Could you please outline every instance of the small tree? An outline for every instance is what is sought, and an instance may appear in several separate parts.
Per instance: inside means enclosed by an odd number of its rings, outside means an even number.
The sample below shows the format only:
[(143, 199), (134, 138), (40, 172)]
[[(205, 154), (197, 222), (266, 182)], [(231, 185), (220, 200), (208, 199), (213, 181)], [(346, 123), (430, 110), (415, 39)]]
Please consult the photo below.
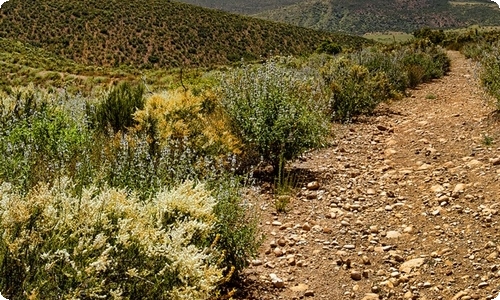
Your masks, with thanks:
[(138, 110), (144, 108), (144, 101), (143, 97), (144, 93), (144, 86), (142, 85), (133, 86), (125, 82), (116, 86), (108, 93), (103, 101), (97, 105), (97, 106), (91, 117), (93, 125), (103, 130), (104, 130), (109, 126), (116, 132), (125, 130), (135, 124), (133, 114)]

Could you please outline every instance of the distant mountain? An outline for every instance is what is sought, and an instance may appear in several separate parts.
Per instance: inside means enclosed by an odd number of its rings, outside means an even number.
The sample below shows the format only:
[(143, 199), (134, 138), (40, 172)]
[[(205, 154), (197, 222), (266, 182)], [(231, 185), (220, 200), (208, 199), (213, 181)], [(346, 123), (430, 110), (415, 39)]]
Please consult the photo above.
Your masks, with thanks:
[(368, 40), (346, 35), (322, 32), (218, 11), (166, 0), (145, 0), (141, 1), (125, 0), (10, 0), (4, 4), (0, 10), (0, 37), (21, 40), (79, 63), (108, 66), (132, 65), (139, 68), (189, 66), (206, 66), (224, 64), (243, 59), (252, 60), (272, 54), (297, 55), (310, 53), (326, 40), (357, 47)]
[(483, 0), (457, 0), (453, 1), (443, 0), (351, 0), (269, 0), (265, 6), (261, 0), (249, 0), (244, 2), (240, 0), (231, 1), (211, 0), (180, 0), (210, 7), (216, 7), (224, 10), (251, 14), (255, 12), (257, 17), (320, 30), (343, 32), (351, 34), (361, 34), (369, 32), (403, 31), (408, 33), (422, 27), (441, 28), (450, 28), (465, 27), (471, 25), (486, 25), (500, 26), (500, 9), (493, 1)]

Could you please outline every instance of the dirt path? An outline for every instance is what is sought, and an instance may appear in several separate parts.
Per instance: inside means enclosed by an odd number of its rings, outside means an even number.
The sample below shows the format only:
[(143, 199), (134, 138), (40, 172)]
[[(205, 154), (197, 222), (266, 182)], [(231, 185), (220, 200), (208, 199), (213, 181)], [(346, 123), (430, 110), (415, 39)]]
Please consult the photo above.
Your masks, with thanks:
[(245, 273), (244, 287), (240, 292), (240, 299), (470, 299), (494, 299), (500, 292), (500, 214), (500, 123), (493, 118), (493, 109), (476, 83), (471, 63), (457, 52), (450, 52), (452, 70), (448, 76), (412, 91), (412, 96), (383, 107), (378, 115), (354, 124), (338, 126), (336, 146), (311, 153), (293, 166), (320, 183), (318, 190), (306, 188), (308, 181), (288, 206), (289, 210), (287, 214), (276, 214), (272, 196), (264, 193), (257, 201), (263, 218), (262, 226), (266, 239), (260, 256)]

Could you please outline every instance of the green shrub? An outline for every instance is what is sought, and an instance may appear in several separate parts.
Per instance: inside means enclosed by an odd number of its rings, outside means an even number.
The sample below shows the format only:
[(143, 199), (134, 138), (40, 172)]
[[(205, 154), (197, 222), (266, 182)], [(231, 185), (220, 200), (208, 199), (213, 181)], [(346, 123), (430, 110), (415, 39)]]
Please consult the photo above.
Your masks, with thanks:
[(495, 98), (496, 102), (497, 110), (500, 110), (500, 49), (498, 45), (494, 47), (488, 52), (484, 52), (482, 60), (482, 68), (480, 76), (481, 82), (485, 87), (488, 92)]
[(320, 53), (324, 53), (332, 55), (334, 55), (338, 54), (342, 52), (342, 48), (339, 44), (332, 42), (324, 41), (318, 48), (316, 52)]
[(409, 86), (413, 88), (423, 82), (428, 82), (434, 79), (440, 78), (448, 72), (450, 67), (450, 61), (445, 52), (440, 48), (433, 46), (422, 49), (418, 49), (412, 50), (404, 57), (403, 62), (407, 69), (409, 80)]
[(90, 143), (90, 135), (85, 129), (75, 118), (68, 115), (62, 107), (58, 107), (54, 104), (63, 100), (59, 95), (51, 94), (30, 88), (15, 91), (9, 96), (3, 96), (0, 100), (0, 150), (2, 154), (0, 158), (0, 180), (7, 180), (24, 191), (28, 190), (40, 180), (48, 182), (53, 178), (61, 175), (78, 176), (83, 169), (79, 163), (80, 157), (86, 153)]
[(214, 212), (217, 218), (217, 222), (213, 231), (214, 235), (212, 238), (217, 239), (217, 247), (224, 255), (221, 260), (221, 265), (225, 270), (228, 280), (231, 275), (235, 278), (247, 267), (250, 259), (256, 256), (263, 240), (258, 228), (259, 220), (259, 216), (255, 214), (255, 210), (251, 208), (250, 202), (242, 201), (243, 198), (241, 182), (243, 178), (222, 176), (220, 179), (207, 181), (207, 185), (213, 192), (214, 197), (218, 200), (214, 208)]
[(395, 49), (391, 51), (379, 48), (380, 47), (370, 47), (354, 53), (349, 56), (354, 62), (367, 68), (372, 74), (381, 72), (385, 74), (392, 88), (396, 92), (404, 92), (408, 87), (408, 75), (403, 64), (402, 63), (405, 53), (403, 49)]
[(230, 72), (222, 78), (220, 90), (222, 105), (229, 118), (234, 135), (241, 137), (246, 153), (250, 160), (257, 161), (261, 159), (272, 164), (277, 172), (286, 160), (294, 159), (305, 151), (321, 144), (327, 132), (328, 124), (324, 114), (326, 106), (321, 93), (321, 82), (314, 80), (314, 77), (304, 76), (302, 70), (285, 67), (275, 59), (260, 66), (253, 67), (249, 66)]
[(417, 38), (423, 39), (427, 39), (430, 41), (434, 44), (438, 45), (442, 43), (446, 38), (446, 35), (442, 29), (440, 30), (433, 30), (429, 28), (422, 28), (417, 30), (412, 34)]
[(331, 118), (336, 121), (346, 122), (351, 120), (362, 114), (371, 114), (379, 103), (390, 98), (392, 93), (391, 87), (385, 74), (381, 72), (371, 74), (366, 67), (358, 65), (345, 58), (341, 58), (330, 61), (322, 69), (322, 76), (326, 83), (330, 88), (332, 93), (329, 104), (329, 108), (331, 112)]
[(102, 102), (98, 103), (94, 110), (90, 105), (87, 109), (91, 120), (94, 126), (105, 132), (109, 125), (115, 132), (124, 131), (135, 124), (133, 117), (133, 115), (137, 110), (142, 109), (144, 105), (144, 101), (143, 97), (144, 93), (144, 85), (131, 86), (129, 83), (123, 82), (111, 89)]

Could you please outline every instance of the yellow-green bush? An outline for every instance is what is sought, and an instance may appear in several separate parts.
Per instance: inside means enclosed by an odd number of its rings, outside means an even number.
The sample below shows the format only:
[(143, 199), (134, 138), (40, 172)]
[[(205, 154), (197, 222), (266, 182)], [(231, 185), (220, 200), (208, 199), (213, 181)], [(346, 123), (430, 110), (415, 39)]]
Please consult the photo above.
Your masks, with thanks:
[(99, 298), (114, 299), (208, 299), (216, 294), (216, 288), (223, 280), (223, 268), (219, 266), (224, 256), (223, 249), (219, 248), (214, 233), (217, 220), (214, 209), (217, 202), (202, 184), (187, 182), (171, 190), (158, 192), (150, 201), (142, 202), (133, 192), (105, 187), (99, 190), (94, 187), (85, 188), (80, 198), (72, 195), (72, 181), (63, 178), (52, 186), (41, 184), (24, 197), (16, 192), (10, 184), (5, 182), (0, 185), (0, 289), (5, 297), (12, 299), (95, 299)]
[(134, 118), (137, 123), (135, 130), (138, 132), (147, 133), (149, 144), (158, 144), (155, 147), (165, 144), (173, 140), (182, 141), (186, 141), (193, 150), (215, 154), (239, 153), (240, 142), (231, 132), (226, 117), (218, 106), (217, 102), (212, 95), (206, 93), (199, 96), (194, 96), (188, 91), (177, 91), (154, 94), (146, 99), (144, 109), (139, 110), (134, 114)]

